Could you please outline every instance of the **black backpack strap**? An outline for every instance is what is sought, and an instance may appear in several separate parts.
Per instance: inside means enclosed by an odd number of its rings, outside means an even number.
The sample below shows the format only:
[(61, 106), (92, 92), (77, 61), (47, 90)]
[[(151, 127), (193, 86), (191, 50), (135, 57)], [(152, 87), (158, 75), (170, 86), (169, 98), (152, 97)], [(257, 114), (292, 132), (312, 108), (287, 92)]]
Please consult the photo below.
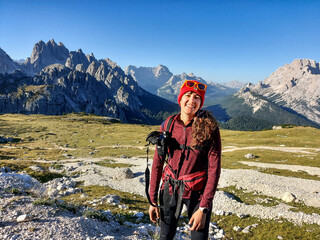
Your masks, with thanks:
[(154, 207), (161, 207), (159, 206), (158, 206), (152, 203), (149, 192), (150, 178), (150, 171), (148, 167), (148, 161), (149, 147), (150, 143), (148, 144), (147, 145), (147, 164), (145, 172), (145, 192), (148, 200), (151, 206), (152, 205)]
[(166, 130), (164, 130), (170, 133), (172, 132), (174, 121), (177, 115), (173, 115), (171, 116), (167, 119)]
[[(155, 139), (162, 133), (155, 131), (148, 135), (146, 141), (150, 142), (146, 145), (147, 147), (147, 164), (145, 172), (145, 192), (148, 200), (150, 204), (154, 207), (163, 208), (163, 206), (159, 206), (152, 203), (149, 192), (150, 180), (150, 171), (148, 167), (148, 161), (149, 161), (148, 157), (149, 151), (149, 147), (150, 143), (154, 144), (156, 143), (154, 139)], [(166, 131), (170, 133), (171, 133), (173, 126), (173, 125), (175, 118), (178, 115), (171, 115), (167, 120), (162, 123), (162, 128), (164, 129), (166, 123)], [(170, 193), (165, 190), (165, 198), (168, 198), (169, 194)], [(169, 208), (167, 204), (166, 203), (165, 210), (163, 211), (168, 212)]]

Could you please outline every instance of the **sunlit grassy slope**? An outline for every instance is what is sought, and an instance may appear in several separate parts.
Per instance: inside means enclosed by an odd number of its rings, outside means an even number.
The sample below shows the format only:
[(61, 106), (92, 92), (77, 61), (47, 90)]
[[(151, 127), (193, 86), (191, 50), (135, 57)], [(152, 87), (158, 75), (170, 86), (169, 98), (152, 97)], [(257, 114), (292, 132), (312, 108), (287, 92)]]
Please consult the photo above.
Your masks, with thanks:
[[(155, 130), (158, 130), (159, 126), (135, 125), (129, 124), (115, 123), (107, 118), (97, 116), (69, 114), (62, 116), (29, 115), (9, 114), (5, 115), (0, 115), (0, 135), (7, 137), (13, 137), (15, 141), (13, 144), (1, 144), (0, 155), (0, 159), (20, 159), (35, 160), (41, 158), (48, 160), (57, 160), (65, 158), (64, 153), (68, 153), (74, 157), (90, 157), (119, 156), (124, 154), (128, 156), (146, 156), (145, 140), (148, 133)], [(277, 150), (278, 147), (320, 148), (320, 130), (308, 127), (295, 127), (276, 130), (248, 132), (242, 131), (221, 130), (223, 151), (233, 147), (267, 146), (271, 149), (251, 149), (233, 151), (224, 153), (223, 163), (224, 167), (233, 167), (232, 163), (244, 160), (243, 155), (250, 152), (258, 156), (260, 162), (294, 164), (309, 166), (320, 167), (319, 151), (311, 150), (312, 154), (302, 154), (290, 153)]]
[[(43, 182), (62, 175), (47, 172), (49, 166), (59, 167), (60, 163), (48, 162), (70, 158), (76, 158), (107, 157), (98, 164), (111, 167), (113, 162), (106, 158), (109, 157), (125, 155), (129, 157), (134, 156), (146, 157), (146, 137), (151, 131), (158, 130), (160, 126), (135, 125), (123, 124), (107, 118), (97, 116), (72, 114), (59, 116), (6, 114), (0, 116), (0, 135), (6, 138), (10, 137), (14, 138), (14, 143), (0, 143), (0, 166), (9, 166), (14, 170), (31, 172), (28, 166), (37, 164), (47, 170), (43, 173), (30, 172), (36, 177)], [(295, 127), (275, 130), (248, 132), (225, 130), (221, 130), (223, 149), (222, 168), (250, 168), (272, 174), (320, 180), (317, 176), (312, 176), (304, 172), (292, 172), (288, 170), (266, 169), (248, 166), (239, 162), (244, 161), (254, 161), (262, 163), (270, 163), (320, 167), (320, 130), (308, 127)], [(226, 232), (226, 239), (276, 239), (281, 236), (285, 239), (319, 239), (320, 233), (319, 226), (315, 225), (296, 226), (282, 219), (274, 220), (263, 220), (250, 217), (241, 219), (234, 215), (228, 216), (214, 216), (212, 220), (218, 223)], [(129, 209), (143, 211), (146, 215), (143, 221), (148, 222), (147, 211), (148, 205), (145, 198), (105, 187), (97, 186), (83, 186), (84, 192), (88, 194), (90, 200), (108, 194), (118, 194), (129, 207)], [(230, 187), (226, 189), (220, 189), (230, 192), (242, 201), (248, 204), (257, 204), (252, 194)], [(243, 228), (254, 223), (259, 224), (249, 235), (233, 231), (233, 226), (239, 226)], [(79, 197), (80, 193), (63, 198), (70, 203), (84, 204), (84, 200)], [(123, 210), (114, 209), (108, 205), (98, 207), (111, 210), (124, 216), (123, 221), (130, 219), (128, 212)], [(306, 213), (318, 212), (318, 209), (313, 209), (302, 206), (293, 206)], [(254, 154), (256, 158), (249, 160), (243, 157), (248, 153)], [(293, 152), (283, 151), (298, 148), (306, 152)], [(271, 205), (277, 204), (278, 200), (268, 198)], [(233, 148), (239, 148), (233, 152), (229, 150)], [(41, 163), (35, 160), (44, 160)]]

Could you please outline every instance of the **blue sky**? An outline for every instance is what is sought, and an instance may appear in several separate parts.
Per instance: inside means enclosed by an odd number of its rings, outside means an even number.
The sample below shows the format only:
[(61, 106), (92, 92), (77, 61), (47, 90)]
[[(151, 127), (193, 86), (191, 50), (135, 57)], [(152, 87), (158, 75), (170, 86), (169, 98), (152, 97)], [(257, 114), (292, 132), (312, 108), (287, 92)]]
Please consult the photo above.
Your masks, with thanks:
[(148, 0), (116, 0), (65, 1), (59, 0), (0, 0), (0, 47), (14, 59), (24, 59), (30, 56), (35, 43), (41, 40), (46, 42), (53, 38), (57, 43), (62, 42), (71, 51), (82, 49), (85, 54), (93, 53), (97, 59), (109, 58), (123, 68), (129, 65), (154, 67), (160, 64), (167, 66), (172, 73), (179, 74), (183, 72), (192, 73), (208, 81), (219, 82), (226, 82), (235, 80), (255, 83), (262, 81), (278, 68), (298, 58), (307, 58), (320, 61), (320, 0), (268, 0), (264, 1), (254, 0), (235, 1), (195, 0)]

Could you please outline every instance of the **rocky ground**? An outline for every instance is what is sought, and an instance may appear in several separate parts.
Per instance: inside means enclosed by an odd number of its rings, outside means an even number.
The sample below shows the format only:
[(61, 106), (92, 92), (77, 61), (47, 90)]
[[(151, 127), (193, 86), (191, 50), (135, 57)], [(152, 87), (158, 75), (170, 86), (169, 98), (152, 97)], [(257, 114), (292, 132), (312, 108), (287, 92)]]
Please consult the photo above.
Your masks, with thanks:
[[(57, 179), (43, 185), (26, 174), (11, 173), (9, 169), (2, 169), (0, 176), (0, 239), (143, 239), (151, 239), (159, 230), (156, 226), (149, 224), (144, 224), (139, 221), (143, 213), (131, 212), (137, 219), (136, 223), (127, 222), (120, 224), (117, 216), (112, 215), (110, 211), (99, 212), (99, 216), (105, 221), (90, 218), (87, 214), (88, 210), (80, 207), (77, 211), (71, 211), (62, 200), (54, 201), (49, 204), (36, 204), (40, 196), (48, 195), (53, 199), (69, 194), (81, 192), (81, 189), (76, 187), (76, 182), (80, 181), (87, 185), (97, 185), (106, 186), (123, 191), (138, 194), (144, 197), (144, 173), (146, 165), (146, 158), (129, 158), (123, 156), (119, 158), (111, 158), (115, 163), (134, 164), (129, 168), (109, 168), (94, 164), (104, 159), (99, 158), (83, 159), (66, 159), (61, 170), (51, 170), (55, 171), (65, 171), (74, 177)], [(276, 206), (266, 207), (259, 204), (249, 205), (239, 202), (231, 195), (223, 191), (217, 191), (213, 204), (215, 215), (227, 215), (234, 213), (241, 217), (248, 215), (266, 219), (275, 219), (284, 218), (296, 224), (311, 223), (320, 224), (320, 216), (316, 214), (308, 214), (288, 210), (292, 207), (285, 202), (296, 202), (303, 203), (307, 206), (320, 207), (320, 181), (271, 175), (262, 173), (255, 170), (231, 169), (223, 169), (218, 188), (233, 186), (238, 189), (244, 189), (255, 194), (259, 194), (282, 200)], [(296, 171), (299, 169), (308, 172), (313, 175), (319, 175), (320, 169), (307, 167), (285, 165), (286, 170)], [(224, 235), (223, 229), (219, 229), (216, 224), (212, 222), (210, 239), (221, 239)], [(284, 165), (270, 165), (261, 163), (243, 162), (244, 164), (267, 168), (282, 168)], [(188, 233), (187, 226), (182, 226), (177, 235), (177, 239), (188, 239)], [(106, 196), (99, 200), (121, 205), (116, 196)], [(254, 224), (243, 230), (234, 225), (234, 231), (241, 231), (245, 232), (257, 225)], [(306, 149), (296, 149), (296, 151), (309, 151)], [(33, 194), (25, 194), (26, 190)]]

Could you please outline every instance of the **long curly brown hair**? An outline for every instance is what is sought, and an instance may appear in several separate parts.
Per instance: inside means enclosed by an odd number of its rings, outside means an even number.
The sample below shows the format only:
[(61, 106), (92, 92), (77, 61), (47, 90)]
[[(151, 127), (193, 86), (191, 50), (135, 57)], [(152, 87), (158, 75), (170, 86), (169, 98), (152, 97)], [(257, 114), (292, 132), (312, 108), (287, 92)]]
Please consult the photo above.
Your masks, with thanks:
[(205, 110), (199, 110), (196, 115), (194, 119), (194, 121), (192, 125), (193, 135), (193, 147), (199, 146), (203, 146), (208, 142), (212, 141), (212, 137), (214, 132), (218, 126), (218, 122), (217, 121), (209, 111)]

